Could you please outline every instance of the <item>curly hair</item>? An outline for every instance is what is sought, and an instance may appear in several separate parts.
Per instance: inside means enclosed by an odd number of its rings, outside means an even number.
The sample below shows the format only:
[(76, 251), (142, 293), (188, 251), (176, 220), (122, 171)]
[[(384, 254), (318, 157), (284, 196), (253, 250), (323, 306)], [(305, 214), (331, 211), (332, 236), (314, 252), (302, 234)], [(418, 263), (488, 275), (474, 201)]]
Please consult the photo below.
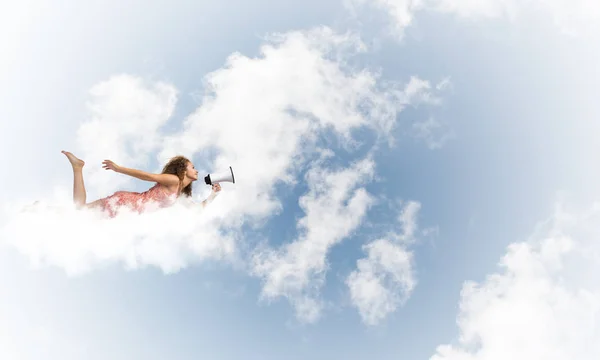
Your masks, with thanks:
[(191, 183), (181, 190), (182, 185), (185, 175), (188, 163), (190, 163), (190, 160), (183, 156), (176, 156), (171, 158), (163, 168), (162, 174), (171, 174), (176, 175), (179, 179), (179, 184), (178, 193), (184, 194), (189, 198), (192, 194), (192, 183)]

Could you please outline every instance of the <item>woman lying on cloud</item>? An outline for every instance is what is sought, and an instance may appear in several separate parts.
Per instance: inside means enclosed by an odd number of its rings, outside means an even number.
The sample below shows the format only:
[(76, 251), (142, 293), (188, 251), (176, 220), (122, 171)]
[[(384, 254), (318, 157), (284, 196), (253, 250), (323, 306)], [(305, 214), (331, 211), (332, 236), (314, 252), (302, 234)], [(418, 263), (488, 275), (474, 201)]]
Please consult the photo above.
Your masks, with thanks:
[[(109, 160), (103, 161), (103, 169), (110, 170), (140, 179), (157, 183), (146, 192), (137, 192), (119, 191), (107, 197), (86, 204), (86, 191), (84, 185), (82, 170), (85, 162), (66, 151), (62, 151), (72, 165), (74, 176), (73, 200), (77, 208), (85, 208), (100, 209), (108, 214), (111, 218), (116, 216), (119, 208), (124, 206), (133, 211), (141, 213), (151, 204), (163, 208), (173, 205), (179, 196), (183, 194), (187, 197), (192, 197), (192, 183), (198, 179), (198, 173), (191, 161), (182, 156), (173, 157), (167, 163), (160, 174), (155, 174), (119, 166)], [(214, 199), (221, 190), (220, 183), (212, 183), (212, 193), (201, 203), (204, 207)]]

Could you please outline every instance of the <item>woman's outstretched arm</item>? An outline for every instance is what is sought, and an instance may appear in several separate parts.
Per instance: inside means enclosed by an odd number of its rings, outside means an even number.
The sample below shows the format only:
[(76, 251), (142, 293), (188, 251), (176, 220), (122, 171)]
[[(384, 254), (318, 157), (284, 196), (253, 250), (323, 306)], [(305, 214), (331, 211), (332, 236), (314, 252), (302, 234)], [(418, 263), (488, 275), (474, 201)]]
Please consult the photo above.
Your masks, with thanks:
[(116, 172), (134, 177), (145, 181), (156, 182), (162, 185), (167, 186), (175, 186), (179, 184), (179, 180), (177, 176), (172, 174), (158, 174), (150, 173), (140, 170), (128, 168), (120, 166), (109, 160), (105, 160), (103, 163), (103, 168), (112, 170)]
[(216, 197), (221, 190), (220, 184), (217, 183), (212, 185), (212, 191), (210, 195), (201, 203), (203, 208), (204, 208), (216, 198)]

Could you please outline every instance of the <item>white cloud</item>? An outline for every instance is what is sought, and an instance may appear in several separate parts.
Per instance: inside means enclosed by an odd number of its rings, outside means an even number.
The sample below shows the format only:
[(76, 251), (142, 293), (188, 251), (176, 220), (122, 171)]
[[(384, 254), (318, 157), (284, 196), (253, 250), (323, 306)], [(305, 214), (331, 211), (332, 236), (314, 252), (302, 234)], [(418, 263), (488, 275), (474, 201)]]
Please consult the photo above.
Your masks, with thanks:
[[(77, 141), (80, 152), (76, 153), (85, 160), (88, 166), (84, 167), (84, 173), (87, 189), (91, 196), (110, 193), (120, 189), (131, 182), (131, 177), (116, 175), (103, 169), (100, 165), (104, 159), (110, 159), (119, 164), (135, 168), (148, 168), (151, 154), (157, 151), (161, 143), (161, 129), (170, 119), (174, 111), (177, 99), (177, 91), (172, 85), (161, 82), (150, 83), (140, 78), (125, 74), (113, 77), (94, 86), (90, 91), (90, 99), (88, 103), (90, 118), (78, 128)], [(70, 165), (65, 161), (65, 170), (68, 171)]]
[(599, 271), (600, 247), (598, 243), (599, 235), (600, 207), (597, 203), (591, 210), (580, 214), (565, 212), (560, 206), (549, 221), (543, 223), (528, 241), (510, 245), (500, 264), (501, 268), (497, 273), (489, 275), (483, 283), (467, 282), (461, 293), (460, 312), (458, 319), (460, 334), (457, 344), (439, 346), (432, 360), (468, 359), (473, 360), (504, 359), (600, 359), (600, 282)]
[[(5, 212), (9, 220), (2, 230), (1, 237), (4, 243), (13, 247), (28, 257), (35, 268), (50, 265), (62, 268), (70, 275), (81, 275), (94, 269), (115, 263), (123, 263), (127, 268), (138, 269), (150, 265), (156, 266), (168, 273), (177, 271), (184, 267), (207, 258), (224, 259), (235, 255), (235, 235), (222, 232), (219, 228), (219, 215), (214, 212), (202, 212), (199, 206), (189, 207), (185, 204), (177, 204), (168, 210), (149, 212), (141, 216), (131, 213), (124, 213), (114, 219), (106, 219), (91, 211), (76, 211), (70, 203), (70, 192), (57, 193), (55, 198), (40, 203), (36, 211), (19, 212), (20, 204), (5, 207)], [(220, 205), (216, 200), (213, 206), (218, 209)]]
[(432, 116), (430, 116), (427, 120), (415, 122), (412, 127), (412, 132), (415, 138), (424, 141), (428, 148), (433, 150), (442, 148), (445, 144), (456, 136), (453, 130), (449, 130), (447, 126)]
[(490, 19), (505, 18), (513, 20), (523, 17), (530, 19), (538, 17), (542, 19), (547, 18), (564, 32), (573, 35), (584, 33), (598, 28), (597, 24), (600, 19), (600, 2), (593, 0), (462, 0), (378, 0), (370, 2), (363, 0), (350, 0), (351, 8), (356, 13), (355, 7), (367, 4), (383, 11), (387, 14), (391, 22), (390, 32), (398, 38), (402, 38), (406, 28), (412, 25), (417, 12), (422, 11), (431, 11), (451, 14), (466, 19)]
[(397, 242), (405, 244), (411, 244), (415, 239), (415, 235), (418, 229), (417, 218), (421, 207), (420, 203), (413, 201), (407, 202), (399, 213), (398, 220), (401, 226), (402, 231), (398, 234), (394, 234), (393, 236)]
[(390, 32), (393, 36), (400, 38), (404, 36), (404, 30), (413, 23), (415, 13), (423, 7), (426, 0), (375, 0), (371, 1), (363, 0), (348, 0), (346, 3), (348, 4), (353, 12), (359, 12), (358, 8), (367, 5), (375, 7), (387, 13), (392, 21)]
[(305, 322), (315, 322), (320, 316), (322, 305), (318, 298), (318, 292), (324, 282), (327, 269), (327, 255), (330, 249), (340, 242), (359, 226), (373, 200), (366, 190), (360, 186), (370, 179), (374, 171), (374, 163), (367, 159), (356, 163), (352, 167), (332, 172), (318, 165), (311, 169), (306, 178), (309, 188), (308, 193), (300, 198), (300, 205), (306, 215), (297, 222), (299, 237), (294, 241), (275, 250), (270, 248), (260, 249), (254, 254), (254, 274), (264, 279), (263, 298), (272, 299), (282, 296), (287, 297), (295, 308), (298, 319)]
[(463, 18), (499, 18), (504, 17), (513, 20), (523, 16), (531, 18), (538, 16), (549, 19), (564, 32), (573, 35), (591, 30), (597, 30), (597, 22), (600, 18), (600, 2), (593, 0), (484, 0), (480, 1), (464, 0), (429, 0), (430, 6), (432, 10), (454, 14)]
[(363, 246), (363, 250), (367, 253), (367, 257), (357, 260), (357, 269), (350, 273), (346, 280), (352, 302), (357, 309), (364, 323), (368, 325), (376, 325), (408, 300), (416, 284), (416, 279), (413, 268), (413, 255), (406, 247), (413, 243), (418, 230), (417, 219), (420, 203), (412, 201), (403, 206), (398, 218), (401, 228), (400, 232), (392, 232), (385, 238), (378, 239)]
[(272, 41), (262, 47), (260, 58), (248, 58), (240, 54), (231, 55), (225, 67), (208, 75), (206, 80), (207, 94), (200, 108), (186, 119), (183, 131), (167, 140), (162, 159), (175, 152), (192, 153), (211, 148), (218, 154), (211, 167), (218, 169), (233, 165), (242, 176), (234, 194), (235, 210), (228, 215), (231, 220), (245, 215), (260, 218), (270, 215), (280, 207), (279, 202), (273, 196), (274, 185), (278, 183), (293, 184), (298, 173), (310, 157), (315, 140), (325, 131), (332, 130), (347, 144), (352, 144), (351, 131), (361, 127), (372, 128), (382, 136), (394, 127), (397, 115), (408, 103), (434, 97), (428, 82), (414, 77), (403, 89), (398, 83), (383, 87), (378, 81), (378, 75), (365, 69), (355, 70), (347, 64), (351, 55), (364, 49), (364, 45), (355, 36), (334, 34), (329, 28), (319, 28), (305, 32), (293, 32), (271, 37)]
[[(245, 227), (261, 228), (265, 220), (279, 212), (282, 206), (276, 192), (276, 185), (293, 187), (306, 169), (310, 190), (299, 200), (307, 215), (298, 222), (298, 240), (275, 251), (267, 251), (253, 270), (267, 281), (263, 293), (266, 297), (289, 296), (301, 318), (310, 320), (319, 317), (318, 290), (320, 286), (328, 249), (358, 227), (370, 203), (370, 197), (360, 185), (369, 180), (375, 166), (370, 157), (340, 171), (331, 171), (322, 163), (335, 152), (328, 148), (333, 133), (348, 150), (354, 145), (353, 130), (370, 129), (387, 140), (386, 132), (395, 126), (398, 113), (411, 103), (435, 104), (436, 91), (425, 81), (414, 76), (408, 84), (380, 83), (377, 72), (351, 67), (352, 55), (365, 49), (359, 38), (350, 34), (336, 34), (326, 27), (271, 36), (256, 59), (233, 53), (225, 66), (205, 76), (205, 93), (201, 105), (186, 118), (181, 128), (166, 134), (164, 127), (172, 116), (177, 98), (177, 90), (173, 85), (148, 81), (128, 75), (115, 76), (93, 87), (89, 99), (90, 118), (79, 127), (78, 135), (79, 149), (69, 149), (86, 161), (85, 180), (91, 200), (123, 188), (128, 178), (100, 169), (100, 161), (107, 157), (123, 166), (148, 169), (150, 157), (156, 155), (160, 164), (177, 153), (191, 157), (202, 171), (215, 172), (232, 165), (236, 174), (236, 185), (224, 184), (223, 192), (206, 211), (181, 204), (142, 216), (127, 214), (111, 220), (100, 219), (91, 211), (74, 211), (71, 202), (71, 182), (50, 190), (35, 212), (19, 212), (24, 203), (5, 203), (6, 225), (0, 229), (0, 238), (29, 258), (35, 266), (56, 266), (75, 276), (112, 264), (121, 264), (132, 269), (155, 266), (172, 273), (204, 259), (242, 259), (247, 246), (237, 247), (246, 237)], [(277, 279), (290, 267), (296, 269), (291, 285)], [(198, 183), (195, 188), (200, 199), (210, 189)], [(71, 171), (65, 158), (63, 171)]]
[(368, 325), (376, 325), (387, 316), (396, 310), (398, 306), (407, 300), (415, 285), (415, 281), (412, 272), (412, 253), (386, 239), (378, 239), (364, 246), (363, 250), (369, 255), (357, 261), (357, 269), (348, 276), (347, 281), (353, 304), (358, 309), (364, 323)]
[(461, 17), (470, 18), (497, 18), (505, 16), (512, 17), (517, 9), (517, 6), (523, 6), (528, 0), (517, 2), (513, 0), (482, 0), (478, 1), (466, 0), (456, 0), (452, 1), (446, 0), (428, 0), (428, 6), (433, 10), (454, 14)]
[[(419, 140), (423, 141), (430, 150), (438, 149), (444, 146), (447, 142), (456, 137), (455, 132), (446, 124), (431, 115), (426, 120), (413, 123), (412, 128), (407, 132), (412, 136)], [(417, 105), (421, 104), (432, 105), (440, 105), (442, 101), (438, 94), (452, 88), (452, 83), (449, 77), (438, 82), (433, 88), (429, 82), (413, 77), (408, 83), (405, 88), (405, 93), (412, 99), (411, 104)], [(435, 93), (431, 91), (435, 88)]]
[[(202, 216), (200, 208), (187, 209), (183, 203), (169, 210), (151, 214), (142, 217), (131, 215), (112, 220), (99, 219), (94, 212), (75, 211), (72, 205), (71, 184), (49, 190), (49, 196), (41, 201), (35, 212), (21, 212), (24, 204), (16, 203), (5, 205), (4, 209), (8, 223), (2, 230), (4, 241), (28, 256), (35, 266), (52, 265), (62, 267), (70, 274), (81, 274), (108, 263), (123, 262), (127, 267), (134, 268), (155, 265), (167, 272), (176, 271), (191, 262), (207, 258), (220, 258), (233, 256), (235, 249), (233, 236), (221, 234), (215, 225), (218, 218), (214, 213)], [(161, 128), (170, 118), (174, 110), (177, 91), (172, 85), (159, 82), (149, 83), (129, 75), (119, 75), (98, 84), (91, 89), (89, 102), (90, 118), (79, 127), (77, 137), (79, 148), (75, 153), (86, 161), (84, 177), (89, 202), (118, 190), (131, 190), (132, 178), (101, 169), (101, 161), (108, 158), (127, 167), (147, 169), (151, 154), (159, 149), (161, 142)], [(58, 150), (56, 155), (64, 158), (64, 171), (71, 174), (71, 168), (66, 158)]]

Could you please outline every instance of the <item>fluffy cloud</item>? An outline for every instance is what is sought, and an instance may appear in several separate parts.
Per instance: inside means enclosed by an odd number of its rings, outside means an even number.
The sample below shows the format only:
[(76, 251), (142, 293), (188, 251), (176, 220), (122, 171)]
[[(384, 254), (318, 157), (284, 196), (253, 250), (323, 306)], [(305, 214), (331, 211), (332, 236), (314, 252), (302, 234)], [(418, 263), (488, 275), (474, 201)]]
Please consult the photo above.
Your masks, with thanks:
[(479, 0), (475, 1), (471, 0), (378, 0), (370, 2), (363, 0), (352, 0), (348, 2), (353, 10), (357, 7), (367, 4), (388, 13), (391, 23), (391, 33), (399, 38), (403, 37), (405, 29), (413, 23), (415, 15), (418, 11), (433, 11), (455, 15), (461, 18), (475, 19), (502, 18), (515, 19), (523, 16), (530, 17), (540, 16), (549, 19), (566, 33), (575, 34), (597, 29), (597, 22), (600, 18), (600, 3), (594, 0)]
[[(177, 101), (177, 89), (171, 84), (147, 81), (130, 75), (115, 76), (91, 88), (88, 106), (91, 115), (78, 129), (78, 149), (69, 149), (86, 161), (84, 176), (90, 201), (130, 186), (132, 179), (101, 169), (101, 160), (108, 158), (122, 165), (150, 170), (154, 160), (161, 164), (173, 155), (183, 154), (193, 159), (199, 169), (212, 173), (233, 166), (236, 176), (236, 185), (224, 184), (224, 190), (207, 210), (183, 201), (168, 209), (162, 209), (139, 216), (127, 213), (108, 221), (92, 211), (75, 211), (71, 203), (71, 183), (57, 187), (31, 211), (20, 211), (24, 203), (5, 204), (6, 224), (0, 230), (3, 241), (27, 256), (35, 266), (55, 265), (72, 274), (82, 274), (110, 264), (122, 264), (131, 269), (156, 266), (169, 273), (206, 259), (235, 261), (245, 258), (248, 229), (260, 231), (266, 220), (280, 212), (282, 207), (277, 191), (282, 186), (293, 188), (303, 176), (309, 190), (299, 199), (304, 215), (297, 223), (298, 235), (296, 241), (273, 250), (268, 244), (252, 252), (251, 273), (264, 280), (263, 298), (271, 299), (281, 296), (289, 298), (302, 321), (315, 321), (319, 316), (321, 305), (318, 293), (323, 281), (328, 250), (361, 225), (372, 199), (363, 187), (375, 173), (372, 154), (355, 160), (346, 169), (337, 161), (336, 146), (351, 154), (357, 142), (353, 137), (355, 130), (371, 130), (378, 138), (393, 142), (389, 132), (395, 127), (398, 114), (410, 104), (438, 104), (437, 88), (415, 76), (406, 84), (380, 82), (378, 72), (354, 68), (350, 63), (356, 53), (365, 51), (365, 45), (353, 34), (336, 34), (327, 27), (270, 36), (259, 57), (250, 58), (237, 53), (230, 56), (224, 66), (206, 76), (204, 94), (199, 105), (174, 132), (170, 123)], [(203, 185), (193, 200), (200, 200), (210, 189)], [(71, 171), (66, 158), (63, 171)]]
[(263, 298), (271, 299), (281, 296), (287, 297), (295, 308), (298, 319), (307, 322), (315, 322), (319, 317), (322, 305), (318, 299), (318, 292), (324, 281), (327, 268), (326, 256), (330, 248), (340, 242), (359, 226), (372, 202), (372, 198), (361, 185), (370, 179), (374, 171), (373, 162), (368, 159), (355, 163), (352, 167), (333, 172), (319, 166), (312, 168), (307, 175), (308, 193), (300, 198), (299, 202), (306, 215), (298, 221), (299, 238), (277, 250), (267, 248), (259, 250), (254, 255), (254, 273), (264, 279)]
[(460, 313), (458, 319), (460, 334), (457, 345), (440, 345), (431, 360), (469, 359), (473, 360), (506, 359), (596, 359), (600, 357), (600, 293), (599, 269), (600, 248), (598, 244), (600, 213), (600, 206), (596, 205), (589, 211), (580, 214), (565, 212), (560, 206), (552, 218), (541, 225), (533, 236), (526, 242), (512, 244), (500, 263), (501, 270), (491, 275), (481, 284), (470, 282), (465, 284), (461, 293)]
[(183, 131), (167, 139), (160, 158), (165, 159), (173, 153), (196, 153), (210, 148), (217, 155), (208, 166), (218, 170), (233, 164), (241, 176), (230, 201), (236, 204), (228, 218), (234, 221), (243, 216), (251, 216), (259, 219), (270, 215), (281, 206), (274, 196), (274, 184), (294, 185), (297, 177), (316, 151), (315, 144), (325, 132), (336, 135), (343, 145), (353, 146), (352, 131), (361, 128), (371, 129), (383, 136), (393, 129), (397, 115), (405, 106), (418, 102), (434, 102), (437, 92), (427, 81), (414, 77), (404, 86), (397, 84), (382, 85), (378, 81), (378, 74), (364, 69), (357, 70), (350, 66), (349, 61), (355, 53), (365, 51), (365, 46), (357, 37), (347, 34), (337, 34), (325, 27), (305, 32), (294, 32), (270, 37), (272, 41), (262, 47), (260, 58), (249, 58), (237, 53), (230, 56), (225, 67), (208, 75), (206, 79), (206, 95), (201, 106), (185, 120)]
[(99, 166), (104, 159), (110, 159), (127, 167), (148, 168), (151, 154), (157, 151), (161, 145), (161, 129), (170, 119), (174, 111), (177, 99), (177, 91), (173, 85), (161, 82), (150, 83), (140, 78), (125, 74), (113, 77), (94, 86), (90, 91), (90, 99), (88, 103), (90, 118), (78, 128), (77, 141), (80, 150), (77, 154), (83, 157), (89, 166), (85, 167), (85, 180), (91, 197), (116, 191), (131, 183), (132, 177), (118, 176), (103, 169)]
[(46, 201), (40, 203), (31, 210), (19, 212), (19, 205), (4, 208), (10, 220), (2, 227), (2, 237), (4, 244), (12, 246), (28, 257), (34, 267), (52, 265), (62, 268), (70, 275), (82, 275), (91, 270), (118, 262), (123, 263), (127, 268), (136, 269), (150, 265), (157, 266), (167, 273), (175, 272), (192, 263), (209, 258), (224, 259), (235, 255), (235, 235), (219, 230), (219, 215), (208, 211), (203, 212), (199, 205), (192, 207), (184, 203), (177, 204), (166, 211), (149, 211), (142, 216), (126, 212), (114, 219), (107, 219), (92, 211), (78, 211), (67, 203), (71, 193), (63, 192), (57, 194), (54, 202)]
[[(8, 222), (1, 230), (4, 243), (12, 246), (28, 256), (34, 266), (53, 265), (63, 268), (70, 274), (82, 274), (97, 267), (114, 262), (122, 262), (129, 268), (136, 268), (154, 264), (167, 272), (176, 271), (191, 262), (207, 258), (220, 258), (233, 256), (235, 248), (233, 235), (223, 234), (216, 225), (218, 217), (214, 212), (200, 216), (202, 212), (199, 206), (189, 208), (189, 204), (182, 202), (168, 211), (149, 213), (143, 217), (129, 213), (112, 221), (101, 218), (93, 211), (75, 211), (72, 205), (71, 185), (50, 189), (49, 195), (27, 211), (23, 211), (23, 203), (4, 204), (4, 211)], [(130, 189), (134, 179), (101, 169), (101, 161), (108, 158), (128, 167), (147, 169), (151, 154), (161, 147), (161, 129), (171, 117), (175, 107), (177, 92), (173, 86), (165, 83), (150, 83), (129, 75), (119, 75), (98, 84), (91, 89), (89, 102), (90, 118), (79, 127), (77, 137), (79, 148), (75, 153), (85, 160), (84, 177), (89, 201), (109, 194), (116, 190)], [(63, 171), (71, 172), (70, 165), (65, 157)], [(57, 156), (64, 156), (57, 151)]]
[(368, 325), (376, 325), (395, 310), (409, 298), (416, 284), (416, 279), (414, 274), (412, 253), (408, 250), (408, 246), (414, 242), (418, 228), (417, 217), (420, 206), (418, 202), (411, 201), (404, 206), (398, 218), (401, 228), (400, 232), (392, 232), (385, 238), (378, 239), (363, 246), (363, 250), (367, 253), (367, 257), (357, 260), (357, 269), (350, 274), (346, 280), (353, 305), (357, 308), (364, 323)]

